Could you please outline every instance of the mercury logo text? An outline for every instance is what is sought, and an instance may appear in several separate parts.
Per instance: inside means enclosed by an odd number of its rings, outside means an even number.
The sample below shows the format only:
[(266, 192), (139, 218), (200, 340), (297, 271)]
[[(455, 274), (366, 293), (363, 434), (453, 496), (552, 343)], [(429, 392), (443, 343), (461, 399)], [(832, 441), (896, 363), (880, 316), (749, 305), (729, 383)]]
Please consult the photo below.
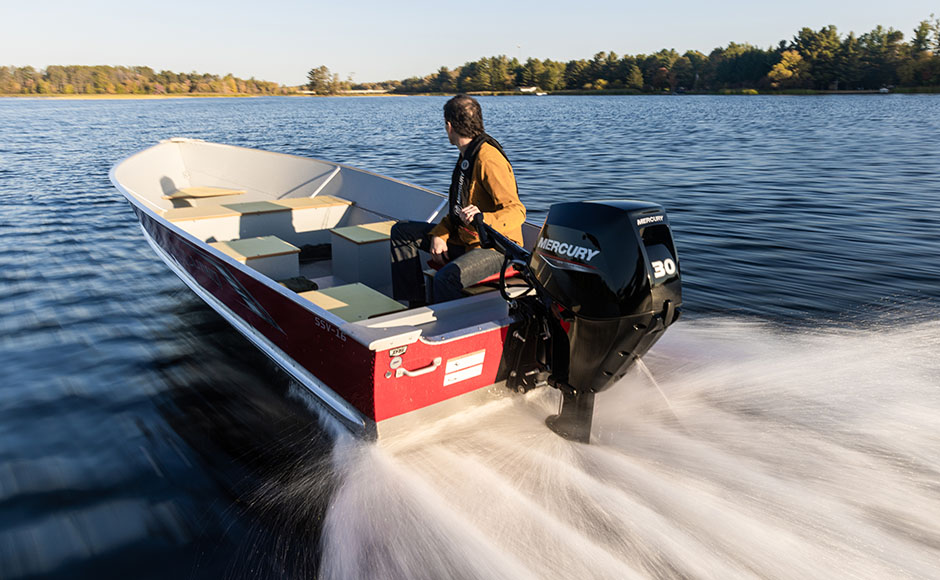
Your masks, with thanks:
[(587, 262), (591, 261), (596, 255), (600, 253), (600, 250), (594, 250), (580, 246), (563, 242), (545, 237), (539, 241), (538, 246), (541, 249), (552, 252), (559, 256), (564, 255), (574, 259), (583, 260)]
[(647, 225), (651, 223), (656, 223), (664, 221), (664, 215), (657, 215), (655, 216), (651, 216), (637, 219), (637, 226), (642, 226)]

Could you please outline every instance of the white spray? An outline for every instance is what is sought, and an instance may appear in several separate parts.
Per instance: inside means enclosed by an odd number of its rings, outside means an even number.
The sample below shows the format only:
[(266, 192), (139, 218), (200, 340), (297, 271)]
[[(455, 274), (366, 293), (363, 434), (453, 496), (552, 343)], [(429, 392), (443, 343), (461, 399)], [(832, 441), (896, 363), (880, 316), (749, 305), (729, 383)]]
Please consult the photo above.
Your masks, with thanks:
[(638, 371), (629, 373), (622, 383), (598, 395), (592, 445), (565, 442), (544, 427), (544, 418), (557, 410), (554, 392), (543, 390), (468, 411), (383, 447), (348, 443), (334, 452), (342, 473), (323, 530), (321, 576), (328, 578), (579, 578), (937, 578), (940, 567), (940, 322), (922, 322), (910, 327), (800, 333), (735, 321), (679, 324), (645, 358), (658, 385)]

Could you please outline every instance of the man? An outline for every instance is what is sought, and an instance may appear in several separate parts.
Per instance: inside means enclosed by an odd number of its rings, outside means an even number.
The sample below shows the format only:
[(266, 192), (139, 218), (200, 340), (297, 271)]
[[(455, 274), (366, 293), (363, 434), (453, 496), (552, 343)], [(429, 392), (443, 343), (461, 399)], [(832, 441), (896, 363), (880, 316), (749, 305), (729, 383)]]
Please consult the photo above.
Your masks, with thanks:
[(495, 250), (481, 248), (477, 232), (471, 223), (475, 215), (482, 214), (484, 222), (517, 243), (522, 244), (522, 225), (525, 219), (525, 209), (519, 198), (512, 167), (498, 142), (485, 133), (480, 105), (475, 99), (465, 95), (456, 95), (444, 105), (445, 128), (449, 140), (460, 152), (450, 185), (448, 214), (436, 225), (424, 222), (401, 222), (392, 227), (391, 238), (393, 294), (395, 299), (405, 301), (412, 307), (425, 304), (425, 293), (419, 249), (429, 252), (434, 263), (441, 266), (433, 281), (433, 302), (437, 303), (458, 298), (462, 295), (462, 289), (498, 272), (502, 265), (503, 256)]

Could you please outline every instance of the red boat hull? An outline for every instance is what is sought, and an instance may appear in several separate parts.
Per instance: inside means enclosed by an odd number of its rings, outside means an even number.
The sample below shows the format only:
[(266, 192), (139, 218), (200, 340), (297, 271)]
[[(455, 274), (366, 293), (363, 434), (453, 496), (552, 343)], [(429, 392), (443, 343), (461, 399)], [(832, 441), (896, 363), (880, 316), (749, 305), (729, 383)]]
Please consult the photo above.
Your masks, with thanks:
[[(504, 379), (500, 374), (500, 363), (508, 326), (491, 326), (485, 330), (450, 340), (428, 342), (422, 339), (405, 346), (382, 351), (375, 351), (344, 333), (340, 327), (303, 304), (302, 299), (262, 281), (250, 269), (211, 251), (206, 244), (195, 242), (141, 208), (135, 207), (141, 225), (152, 242), (185, 281), (198, 292), (218, 301), (228, 312), (219, 312), (228, 318), (233, 315), (240, 320), (229, 320), (257, 344), (259, 337), (284, 354), (274, 359), (303, 384), (308, 384), (310, 374), (359, 413), (364, 430), (375, 433), (379, 423), (491, 386)], [(395, 372), (399, 369), (429, 369), (425, 373), (412, 376)]]

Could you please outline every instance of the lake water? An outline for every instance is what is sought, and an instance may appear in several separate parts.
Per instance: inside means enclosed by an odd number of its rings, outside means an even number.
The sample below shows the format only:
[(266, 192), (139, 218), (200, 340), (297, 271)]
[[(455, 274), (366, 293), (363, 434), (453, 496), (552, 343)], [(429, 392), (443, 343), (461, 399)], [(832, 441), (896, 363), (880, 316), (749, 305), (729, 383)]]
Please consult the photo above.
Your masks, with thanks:
[(190, 137), (339, 161), (445, 192), (456, 152), (445, 140), (439, 97), (360, 99), (289, 98), (98, 101), (0, 99), (0, 578), (522, 578), (937, 577), (940, 553), (940, 96), (869, 95), (805, 97), (559, 97), (482, 99), (488, 129), (507, 149), (532, 221), (541, 221), (552, 202), (629, 197), (663, 204), (670, 216), (683, 267), (684, 317), (647, 356), (648, 375), (638, 368), (618, 387), (599, 396), (595, 446), (573, 445), (547, 433), (541, 421), (554, 410), (544, 392), (496, 403), (456, 416), (388, 449), (346, 441), (334, 446), (289, 380), (187, 289), (147, 247), (128, 205), (107, 180), (108, 169), (119, 160), (166, 137)]

